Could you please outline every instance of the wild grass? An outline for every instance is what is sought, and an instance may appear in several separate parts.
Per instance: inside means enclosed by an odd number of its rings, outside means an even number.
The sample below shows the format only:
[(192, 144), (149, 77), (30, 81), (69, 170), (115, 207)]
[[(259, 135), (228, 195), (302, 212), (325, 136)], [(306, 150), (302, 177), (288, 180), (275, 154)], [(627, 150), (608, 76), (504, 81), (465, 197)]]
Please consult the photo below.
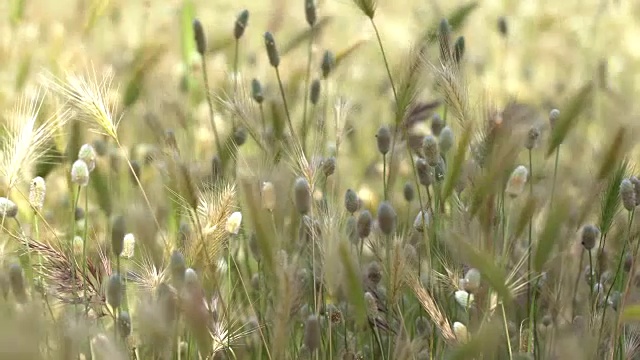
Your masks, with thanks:
[(0, 349), (0, 359), (559, 359), (634, 359), (640, 357), (639, 222), (640, 187), (637, 145), (637, 51), (632, 41), (640, 29), (632, 15), (640, 10), (635, 1), (535, 3), (452, 1), (394, 3), (374, 0), (241, 2), (184, 0), (172, 2), (71, 2), (9, 1), (0, 33), (0, 133)]

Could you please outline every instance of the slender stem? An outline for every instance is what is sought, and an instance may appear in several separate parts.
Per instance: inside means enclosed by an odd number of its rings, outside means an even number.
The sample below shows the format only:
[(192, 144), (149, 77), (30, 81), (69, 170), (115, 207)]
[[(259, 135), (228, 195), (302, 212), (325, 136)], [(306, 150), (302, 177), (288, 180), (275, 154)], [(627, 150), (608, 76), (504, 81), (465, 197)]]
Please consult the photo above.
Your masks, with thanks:
[[(77, 283), (76, 276), (76, 265), (75, 254), (73, 244), (75, 238), (76, 226), (76, 213), (78, 206), (80, 194), (81, 187), (82, 186), (78, 185), (77, 190), (77, 194), (75, 195), (74, 204), (71, 215), (72, 217), (72, 227), (70, 237), (70, 257), (72, 261), (71, 267), (70, 272), (71, 270), (72, 281), (72, 285), (74, 293), (74, 298), (76, 294), (77, 296), (76, 290), (77, 291), (76, 287)], [(74, 301), (74, 311), (76, 306)]]
[(222, 145), (220, 141), (220, 137), (219, 136), (217, 127), (215, 123), (213, 109), (213, 103), (209, 89), (209, 85), (207, 69), (206, 60), (204, 55), (202, 55), (201, 59), (203, 78), (205, 89), (206, 97), (209, 109), (209, 117), (212, 129), (214, 134), (214, 138), (216, 143), (216, 147), (219, 157), (222, 153)]
[(513, 359), (512, 348), (509, 334), (507, 321), (506, 314), (504, 306), (504, 302), (501, 302), (501, 307), (503, 319), (503, 323), (505, 331), (505, 335), (507, 343), (509, 358), (511, 360)]
[(588, 251), (589, 267), (589, 274), (590, 296), (589, 298), (590, 302), (592, 315), (595, 315), (594, 308), (593, 308), (595, 303), (594, 300), (594, 293), (593, 295), (594, 288), (594, 284), (595, 272), (593, 266), (593, 258), (591, 250)]
[(309, 97), (310, 75), (311, 70), (312, 54), (312, 49), (314, 38), (315, 28), (312, 24), (310, 38), (308, 43), (307, 64), (305, 81), (304, 94), (303, 117), (302, 132), (302, 143), (303, 153), (307, 154), (306, 153), (306, 141), (308, 129), (307, 122), (307, 113)]
[[(532, 300), (531, 281), (532, 268), (531, 264), (532, 252), (532, 241), (533, 219), (531, 218), (528, 224), (528, 251), (527, 264), (528, 270), (527, 293), (527, 305), (529, 310), (530, 334), (530, 338), (532, 335), (535, 343), (536, 331), (535, 320), (536, 322)], [(533, 182), (532, 151), (530, 148), (528, 151), (529, 163), (529, 190), (530, 196), (533, 196)], [(534, 345), (533, 350), (535, 359), (537, 351)]]
[(296, 140), (296, 135), (291, 119), (287, 101), (286, 99), (285, 92), (283, 84), (281, 80), (280, 72), (278, 67), (275, 67), (275, 70), (281, 95), (287, 118), (289, 130), (290, 130), (292, 138)]
[(87, 283), (86, 279), (87, 279), (86, 273), (87, 269), (87, 257), (86, 248), (88, 232), (88, 213), (89, 215), (88, 208), (88, 187), (85, 187), (85, 206), (84, 208), (85, 212), (84, 223), (83, 242), (82, 246), (83, 246), (82, 254), (83, 264), (83, 293), (85, 305), (85, 315), (88, 310), (89, 302), (87, 295)]
[(555, 190), (556, 185), (557, 181), (558, 166), (559, 162), (560, 146), (558, 146), (556, 150), (554, 165), (554, 169), (552, 186), (550, 200), (550, 207), (554, 206), (553, 205)]
[(264, 111), (262, 103), (260, 103), (259, 106), (260, 113), (263, 137), (266, 136), (266, 121), (264, 113)]
[(386, 154), (383, 154), (383, 194), (385, 202), (388, 198), (388, 195), (386, 179), (387, 167)]

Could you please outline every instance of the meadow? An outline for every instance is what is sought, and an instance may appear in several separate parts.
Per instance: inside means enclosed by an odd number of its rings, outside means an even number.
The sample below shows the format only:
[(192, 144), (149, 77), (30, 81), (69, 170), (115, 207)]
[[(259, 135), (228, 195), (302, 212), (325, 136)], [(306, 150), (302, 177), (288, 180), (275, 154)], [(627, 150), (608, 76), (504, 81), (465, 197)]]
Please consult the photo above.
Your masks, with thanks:
[(640, 150), (635, 142), (640, 122), (640, 2), (629, 0), (573, 1), (257, 0), (5, 0), (0, 9), (0, 359), (156, 359), (160, 360), (225, 359), (640, 359), (640, 210)]

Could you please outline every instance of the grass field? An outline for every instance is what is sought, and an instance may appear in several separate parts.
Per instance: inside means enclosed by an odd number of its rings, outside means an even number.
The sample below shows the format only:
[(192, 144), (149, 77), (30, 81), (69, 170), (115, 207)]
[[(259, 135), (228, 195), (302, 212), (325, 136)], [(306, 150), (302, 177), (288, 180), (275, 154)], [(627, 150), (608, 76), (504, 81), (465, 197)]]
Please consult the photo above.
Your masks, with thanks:
[(640, 1), (611, 1), (230, 0), (6, 0), (0, 6), (0, 359), (620, 359), (640, 359), (640, 218), (639, 150), (635, 143), (640, 125)]

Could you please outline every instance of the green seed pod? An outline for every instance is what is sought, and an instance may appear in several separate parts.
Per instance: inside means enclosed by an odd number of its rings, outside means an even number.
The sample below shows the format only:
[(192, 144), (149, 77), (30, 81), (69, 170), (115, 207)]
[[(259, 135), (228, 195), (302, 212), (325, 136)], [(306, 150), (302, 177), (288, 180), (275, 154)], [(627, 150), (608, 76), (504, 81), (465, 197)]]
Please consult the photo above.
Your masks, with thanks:
[(549, 119), (550, 125), (552, 129), (555, 128), (556, 123), (560, 116), (560, 111), (557, 109), (552, 109), (549, 114)]
[(124, 238), (126, 234), (126, 225), (124, 216), (118, 214), (115, 218), (112, 224), (111, 231), (111, 242), (113, 254), (117, 257), (121, 256), (124, 246)]
[(326, 50), (323, 55), (321, 66), (322, 75), (325, 80), (330, 74), (335, 64), (335, 58), (332, 52), (328, 50)]
[(585, 250), (589, 251), (594, 248), (597, 240), (600, 234), (600, 230), (596, 226), (592, 225), (585, 225), (582, 230), (581, 243)]
[(121, 311), (118, 318), (118, 327), (120, 335), (124, 337), (128, 337), (131, 333), (131, 318), (128, 312), (126, 311)]
[(23, 271), (22, 267), (18, 264), (12, 264), (9, 268), (9, 277), (11, 288), (17, 301), (22, 304), (27, 301), (27, 296)]
[(327, 177), (328, 177), (334, 173), (336, 169), (336, 158), (332, 156), (324, 160), (322, 164), (322, 170), (326, 178)]
[(409, 203), (414, 200), (415, 192), (412, 182), (406, 182), (404, 185), (403, 190), (403, 194), (405, 201)]
[(76, 184), (82, 187), (88, 185), (89, 179), (89, 169), (87, 164), (82, 160), (76, 160), (73, 164), (71, 170), (71, 181)]
[(415, 163), (415, 167), (418, 177), (420, 184), (426, 187), (430, 186), (434, 181), (433, 169), (429, 165), (425, 159), (418, 158)]
[(13, 218), (17, 216), (18, 212), (18, 208), (16, 204), (12, 201), (9, 199), (4, 197), (0, 197), (0, 219), (3, 218)]
[(359, 206), (359, 199), (357, 194), (354, 190), (350, 189), (348, 189), (345, 194), (345, 198), (344, 201), (346, 210), (351, 214), (355, 213), (358, 210)]
[(427, 162), (431, 167), (435, 167), (438, 163), (440, 159), (440, 153), (438, 145), (438, 141), (434, 135), (426, 135), (423, 140), (423, 151)]
[(240, 39), (243, 35), (248, 23), (249, 17), (249, 11), (245, 9), (238, 16), (235, 22), (234, 31), (234, 35), (235, 39)]
[(501, 36), (505, 37), (505, 39), (508, 35), (508, 29), (506, 17), (502, 16), (498, 18), (498, 30)]
[(310, 97), (309, 97), (311, 104), (316, 105), (319, 101), (321, 90), (321, 85), (320, 80), (316, 79), (315, 78), (311, 84), (310, 91)]
[(388, 236), (392, 234), (395, 229), (397, 216), (395, 211), (390, 203), (384, 200), (378, 207), (378, 225), (383, 234)]
[(294, 200), (297, 211), (301, 214), (305, 214), (309, 212), (311, 207), (311, 193), (310, 186), (307, 180), (302, 177), (296, 179), (294, 186)]
[(357, 234), (360, 239), (366, 238), (370, 235), (372, 227), (373, 221), (372, 215), (369, 210), (364, 210), (358, 215), (357, 222)]
[(308, 350), (312, 353), (319, 348), (321, 341), (320, 325), (318, 319), (317, 315), (310, 315), (305, 322), (304, 343)]
[(619, 192), (623, 205), (627, 211), (632, 211), (636, 206), (636, 200), (635, 191), (634, 187), (632, 183), (629, 179), (624, 179), (621, 183)]
[(264, 98), (262, 86), (259, 80), (255, 78), (253, 78), (251, 83), (252, 97), (258, 104), (262, 104), (264, 100)]
[(117, 308), (121, 306), (122, 297), (123, 291), (123, 286), (121, 278), (118, 273), (113, 273), (115, 274), (111, 275), (107, 283), (107, 289), (106, 293), (107, 297), (107, 303), (113, 308)]
[(97, 155), (92, 145), (88, 144), (81, 145), (78, 155), (78, 159), (83, 160), (86, 164), (90, 173), (92, 171), (95, 169)]
[(174, 250), (170, 258), (170, 266), (171, 277), (173, 281), (175, 286), (178, 287), (184, 283), (185, 279), (186, 265), (184, 257), (178, 250)]
[(203, 27), (201, 22), (197, 19), (193, 19), (192, 25), (197, 51), (201, 56), (205, 55), (207, 45)]
[(315, 0), (305, 0), (305, 14), (306, 20), (309, 26), (313, 27), (317, 20), (317, 18)]
[(376, 135), (378, 150), (381, 154), (385, 155), (389, 152), (391, 144), (391, 133), (388, 126), (382, 125), (378, 130)]
[(445, 154), (453, 147), (454, 143), (454, 135), (452, 130), (449, 126), (445, 126), (442, 130), (439, 136), (439, 147), (441, 151)]
[(457, 65), (460, 63), (464, 55), (465, 49), (465, 40), (463, 36), (459, 36), (461, 37), (458, 37), (454, 45), (454, 59)]
[(537, 146), (538, 138), (539, 140), (540, 133), (537, 127), (533, 126), (535, 127), (531, 127), (527, 134), (527, 137), (525, 143), (525, 147), (529, 150), (531, 150)]
[(264, 34), (265, 45), (270, 64), (274, 67), (278, 67), (280, 63), (280, 59), (279, 55), (273, 35), (269, 31)]
[(441, 118), (439, 114), (435, 114), (432, 116), (431, 123), (431, 131), (433, 136), (440, 136), (441, 132), (445, 126), (444, 120)]

